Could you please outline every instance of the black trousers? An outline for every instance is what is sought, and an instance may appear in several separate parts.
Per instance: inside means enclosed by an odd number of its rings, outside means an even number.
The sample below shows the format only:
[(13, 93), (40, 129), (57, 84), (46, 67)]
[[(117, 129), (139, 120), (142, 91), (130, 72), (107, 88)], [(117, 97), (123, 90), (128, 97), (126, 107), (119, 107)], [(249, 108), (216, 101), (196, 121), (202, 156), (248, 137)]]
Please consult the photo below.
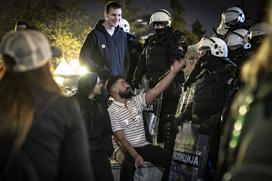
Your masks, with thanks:
[(91, 162), (92, 162), (92, 166), (94, 173), (96, 181), (114, 181), (114, 178), (111, 169), (111, 165), (110, 161), (105, 153), (91, 152), (92, 155), (90, 156), (93, 158)]
[[(143, 147), (138, 147), (134, 148), (137, 152), (137, 153), (141, 155), (145, 161), (149, 161), (150, 162), (156, 166), (159, 166), (165, 169), (162, 177), (162, 181), (167, 181), (169, 176), (169, 170), (171, 162), (172, 156), (171, 152), (158, 146), (155, 146), (150, 144)], [(134, 164), (135, 162), (133, 157), (129, 155), (126, 151), (125, 156), (125, 157), (121, 165), (120, 180), (121, 181), (133, 181), (134, 179), (134, 174), (136, 169)]]
[(180, 95), (178, 96), (168, 95), (171, 93), (164, 93), (162, 100), (162, 102), (160, 116), (158, 127), (158, 131), (157, 140), (158, 143), (164, 143), (165, 145), (165, 136), (166, 138), (165, 131), (165, 126), (167, 123), (167, 121), (172, 121), (168, 119), (169, 114), (170, 115), (175, 116), (177, 107), (179, 100)]

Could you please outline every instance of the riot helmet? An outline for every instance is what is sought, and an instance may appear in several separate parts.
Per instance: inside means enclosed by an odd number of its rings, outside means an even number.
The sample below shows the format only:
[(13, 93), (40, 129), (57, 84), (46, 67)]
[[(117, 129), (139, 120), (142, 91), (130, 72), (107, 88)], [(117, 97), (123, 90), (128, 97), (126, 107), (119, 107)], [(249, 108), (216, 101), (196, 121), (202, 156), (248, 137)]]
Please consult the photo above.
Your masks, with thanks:
[(231, 29), (232, 27), (239, 26), (241, 23), (242, 25), (245, 21), (245, 15), (243, 11), (238, 7), (231, 7), (224, 11), (221, 16), (221, 20), (220, 24), (216, 30), (217, 34), (223, 37), (224, 38), (230, 28)]
[(123, 31), (129, 33), (130, 31), (130, 27), (129, 22), (125, 19), (121, 18), (119, 22), (119, 27), (123, 29)]
[(209, 51), (211, 55), (218, 57), (226, 58), (228, 55), (228, 48), (226, 44), (222, 39), (215, 37), (203, 37), (197, 45), (198, 45), (198, 49), (199, 51), (204, 50)]
[(251, 26), (249, 30), (250, 34), (249, 35), (249, 41), (254, 49), (259, 47), (260, 45), (263, 41), (266, 36), (272, 34), (272, 25), (271, 25), (267, 23), (261, 22), (262, 23), (258, 23)]
[(228, 47), (232, 50), (238, 49), (238, 48), (242, 47), (244, 49), (249, 49), (251, 48), (251, 44), (249, 42), (249, 32), (248, 30), (243, 28), (238, 28), (240, 29), (237, 29), (228, 33), (225, 39), (225, 43), (226, 42)]
[(243, 11), (238, 7), (232, 7), (230, 8), (229, 8), (223, 12), (221, 18), (221, 22), (229, 26), (230, 27), (235, 25), (240, 24), (245, 22), (245, 15)]
[(154, 23), (161, 23), (165, 25), (166, 26), (170, 26), (171, 22), (171, 15), (167, 10), (163, 9), (159, 9), (152, 13), (152, 16), (151, 14), (149, 25), (152, 26), (153, 26)]

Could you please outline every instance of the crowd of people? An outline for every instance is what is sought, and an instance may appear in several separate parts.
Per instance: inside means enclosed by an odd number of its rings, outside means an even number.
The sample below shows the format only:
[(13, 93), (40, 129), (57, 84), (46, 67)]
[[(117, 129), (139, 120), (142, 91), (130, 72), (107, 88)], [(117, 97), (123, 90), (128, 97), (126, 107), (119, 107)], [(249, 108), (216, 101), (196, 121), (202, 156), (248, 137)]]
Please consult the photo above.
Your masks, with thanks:
[[(144, 167), (146, 160), (164, 171), (161, 180), (168, 181), (178, 127), (186, 124), (199, 125), (199, 134), (209, 135), (208, 160), (203, 180), (211, 181), (222, 180), (272, 180), (272, 159), (270, 152), (270, 132), (272, 113), (271, 85), (272, 57), (270, 49), (272, 42), (272, 13), (266, 22), (259, 22), (249, 26), (244, 11), (238, 7), (230, 7), (222, 13), (221, 22), (212, 37), (203, 37), (196, 45), (199, 57), (190, 75), (186, 78), (184, 72), (186, 65), (186, 54), (189, 46), (184, 33), (171, 27), (171, 15), (166, 9), (158, 9), (151, 14), (149, 25), (155, 32), (149, 35), (142, 46), (131, 33), (128, 21), (122, 18), (122, 7), (117, 1), (111, 1), (105, 5), (104, 16), (86, 37), (79, 54), (80, 63), (88, 68), (90, 72), (78, 78), (77, 93), (71, 97), (66, 97), (54, 80), (50, 70), (50, 60), (54, 55), (54, 51), (47, 38), (41, 31), (30, 27), (27, 22), (21, 21), (16, 24), (15, 30), (7, 33), (1, 41), (0, 94), (0, 180), (7, 181), (24, 180), (28, 181), (51, 180), (114, 181), (111, 166), (111, 160), (115, 149), (122, 150), (123, 158), (120, 162), (120, 181), (133, 181), (135, 170)], [(150, 132), (148, 119), (145, 115), (146, 111), (151, 112), (155, 119), (154, 135)], [(176, 111), (184, 99), (189, 99), (177, 115)], [(186, 97), (190, 91), (191, 98)], [(272, 2), (269, 7), (272, 11)]]

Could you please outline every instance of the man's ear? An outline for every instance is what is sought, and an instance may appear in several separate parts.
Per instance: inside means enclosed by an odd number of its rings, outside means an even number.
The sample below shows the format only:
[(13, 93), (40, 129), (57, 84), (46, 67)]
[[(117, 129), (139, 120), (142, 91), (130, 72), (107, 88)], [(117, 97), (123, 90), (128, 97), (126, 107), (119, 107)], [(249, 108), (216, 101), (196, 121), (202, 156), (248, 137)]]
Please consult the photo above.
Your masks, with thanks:
[(112, 92), (113, 92), (117, 93), (118, 91), (118, 89), (116, 88), (112, 88)]
[(104, 19), (107, 20), (108, 20), (108, 16), (106, 15), (108, 15), (105, 9), (104, 14)]

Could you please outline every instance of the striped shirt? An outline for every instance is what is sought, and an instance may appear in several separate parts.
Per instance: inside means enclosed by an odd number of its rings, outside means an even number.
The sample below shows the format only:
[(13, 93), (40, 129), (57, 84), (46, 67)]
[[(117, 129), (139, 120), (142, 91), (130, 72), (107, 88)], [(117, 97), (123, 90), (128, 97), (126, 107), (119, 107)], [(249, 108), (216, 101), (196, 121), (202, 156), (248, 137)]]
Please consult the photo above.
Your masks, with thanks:
[(138, 147), (143, 146), (149, 144), (146, 140), (144, 125), (143, 118), (143, 111), (146, 106), (145, 95), (146, 94), (140, 93), (139, 95), (135, 96), (128, 100), (126, 105), (122, 103), (115, 101), (111, 104), (108, 110), (110, 116), (112, 129), (114, 133), (115, 132), (121, 130), (122, 130), (128, 142), (134, 147)]

